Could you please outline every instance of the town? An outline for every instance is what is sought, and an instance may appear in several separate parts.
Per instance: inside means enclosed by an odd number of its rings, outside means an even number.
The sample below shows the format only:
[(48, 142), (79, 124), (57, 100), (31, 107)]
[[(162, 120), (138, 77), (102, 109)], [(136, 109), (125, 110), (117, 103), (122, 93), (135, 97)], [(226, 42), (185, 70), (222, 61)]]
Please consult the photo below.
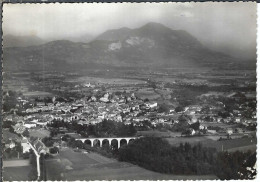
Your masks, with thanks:
[[(128, 137), (160, 137), (165, 139), (174, 146), (187, 142), (193, 145), (200, 143), (208, 147), (212, 147), (219, 151), (233, 151), (238, 149), (244, 151), (256, 149), (256, 105), (255, 92), (247, 85), (252, 83), (245, 82), (246, 86), (234, 85), (232, 91), (212, 91), (210, 84), (200, 82), (193, 84), (177, 81), (173, 82), (157, 81), (153, 78), (159, 73), (150, 73), (150, 77), (137, 80), (127, 78), (115, 79), (111, 78), (89, 77), (81, 81), (82, 75), (72, 74), (44, 73), (44, 79), (41, 73), (25, 74), (26, 79), (19, 79), (21, 73), (16, 74), (6, 73), (8, 86), (4, 88), (3, 123), (4, 148), (3, 159), (29, 158), (31, 151), (31, 144), (41, 154), (52, 156), (56, 155), (67, 147), (76, 149), (82, 152), (98, 151), (94, 148), (103, 148), (108, 146), (108, 140), (99, 141), (98, 138)], [(109, 146), (111, 151), (118, 151), (119, 147), (126, 145), (130, 141), (122, 140), (111, 140)], [(83, 144), (80, 140), (85, 138), (97, 138), (91, 142), (85, 139)], [(112, 155), (107, 150), (100, 153), (106, 156)], [(185, 95), (185, 89), (196, 90)], [(176, 91), (176, 88), (181, 88), (182, 92)], [(192, 94), (197, 94), (195, 99)], [(217, 90), (216, 86), (212, 88)], [(199, 88), (199, 95), (197, 90)]]
[(3, 3), (2, 20), (2, 106), (1, 110), (2, 128), (2, 173), (4, 181), (122, 181), (200, 180), (256, 180), (257, 170), (257, 76), (256, 72), (257, 8), (255, 2), (209, 2), (197, 3), (191, 2), (141, 3), (13, 3)]

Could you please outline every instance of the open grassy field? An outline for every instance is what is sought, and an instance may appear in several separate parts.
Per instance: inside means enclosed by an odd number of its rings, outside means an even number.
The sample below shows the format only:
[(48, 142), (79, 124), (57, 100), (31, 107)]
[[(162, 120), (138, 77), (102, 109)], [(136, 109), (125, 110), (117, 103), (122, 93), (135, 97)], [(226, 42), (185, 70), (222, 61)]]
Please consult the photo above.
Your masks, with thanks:
[(42, 138), (51, 136), (50, 135), (50, 131), (43, 129), (38, 129), (36, 130), (29, 130), (30, 136)]
[(3, 129), (2, 132), (2, 136), (4, 141), (7, 141), (11, 139), (12, 140), (16, 140), (17, 141), (22, 139), (16, 134), (12, 133), (7, 129)]
[(149, 88), (141, 88), (143, 89), (139, 89), (136, 93), (136, 96), (142, 99), (148, 98), (150, 100), (156, 100), (161, 97), (159, 94), (155, 93), (153, 89)]
[(204, 176), (182, 176), (170, 175), (153, 172), (131, 164), (117, 161), (118, 160), (108, 158), (95, 153), (85, 153), (75, 152), (71, 149), (66, 149), (60, 152), (60, 154), (52, 159), (47, 159), (46, 164), (47, 180), (70, 180), (68, 181), (77, 180), (158, 180), (191, 179), (217, 179), (217, 177), (212, 175)]
[[(238, 151), (243, 151), (248, 148), (248, 149), (252, 149), (250, 150), (255, 151), (255, 147), (252, 147), (252, 146), (256, 146), (257, 142), (258, 141), (254, 138), (239, 138), (230, 140), (226, 140), (218, 141), (210, 139), (206, 136), (200, 136), (198, 137), (181, 137), (171, 138), (167, 138), (167, 141), (172, 145), (178, 146), (181, 143), (189, 143), (193, 145), (200, 143), (204, 146), (206, 147), (210, 147), (215, 148), (219, 151), (223, 150), (233, 151), (240, 150)], [(249, 146), (250, 146), (250, 147), (246, 147)]]
[(166, 139), (170, 144), (175, 146), (179, 146), (180, 143), (184, 143), (182, 144), (187, 143), (193, 144), (202, 143), (207, 143), (209, 141), (214, 141), (207, 138), (208, 137), (200, 136), (194, 136), (192, 137), (180, 137), (170, 138), (166, 138)]
[(31, 166), (24, 166), (20, 167), (5, 167), (2, 169), (3, 181), (24, 181), (29, 180), (28, 175), (29, 174), (31, 170)]
[[(60, 151), (59, 155), (56, 156), (52, 159), (50, 159), (46, 160), (46, 167), (47, 179), (50, 180), (63, 180), (64, 178), (63, 174), (69, 170), (77, 171), (77, 170), (85, 168), (92, 165), (100, 163), (100, 160), (96, 160), (89, 156), (89, 153), (88, 155), (80, 152), (75, 152), (71, 149), (66, 149), (61, 151)], [(75, 180), (77, 179), (76, 177)]]
[(30, 91), (32, 92), (27, 92), (23, 93), (24, 96), (29, 97), (34, 97), (43, 96), (41, 97), (54, 96), (52, 94), (48, 92), (38, 91)]
[(237, 151), (246, 152), (249, 150), (254, 151), (256, 151), (256, 144), (252, 144), (254, 145), (251, 145), (239, 147), (232, 148), (227, 150), (229, 152), (233, 152)]
[(4, 160), (3, 163), (3, 167), (17, 167), (26, 166), (30, 166), (29, 160)]
[(229, 128), (237, 128), (238, 126), (238, 124), (230, 124), (224, 123), (210, 122), (203, 122), (203, 125), (209, 127), (210, 126), (215, 127), (219, 127), (224, 129)]
[(217, 177), (208, 175), (206, 176), (191, 176), (171, 175), (163, 174), (150, 171), (147, 170), (133, 165), (127, 164), (124, 165), (120, 163), (115, 163), (115, 164), (107, 166), (104, 165), (100, 166), (96, 166), (91, 168), (87, 168), (76, 171), (70, 171), (64, 175), (65, 179), (68, 180), (75, 180), (75, 178), (79, 180), (178, 180), (176, 179), (182, 180), (193, 179), (191, 180), (200, 179), (217, 179)]
[(95, 77), (83, 76), (85, 77), (80, 77), (75, 79), (71, 79), (67, 81), (70, 82), (79, 82), (86, 83), (99, 84), (119, 85), (131, 85), (140, 84), (144, 84), (147, 82), (140, 80), (135, 79), (113, 78), (105, 78)]
[(181, 132), (174, 132), (168, 131), (164, 132), (156, 130), (151, 130), (147, 131), (139, 131), (138, 130), (137, 135), (151, 137), (165, 137), (170, 138), (172, 137), (181, 136)]

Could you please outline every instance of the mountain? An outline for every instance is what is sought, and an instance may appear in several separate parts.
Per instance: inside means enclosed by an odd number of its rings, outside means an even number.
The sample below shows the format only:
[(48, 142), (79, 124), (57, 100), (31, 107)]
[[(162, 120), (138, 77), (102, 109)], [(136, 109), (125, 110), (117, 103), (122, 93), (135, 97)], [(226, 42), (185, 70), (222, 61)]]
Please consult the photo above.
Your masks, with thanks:
[(39, 45), (43, 44), (44, 42), (43, 40), (36, 36), (19, 36), (7, 35), (3, 37), (3, 47), (25, 47)]
[(93, 41), (95, 38), (96, 37), (90, 34), (83, 34), (85, 35), (78, 36), (74, 35), (76, 36), (67, 37), (66, 40), (69, 40), (73, 42), (82, 42), (87, 43)]
[(109, 30), (100, 35), (96, 38), (96, 40), (100, 40), (115, 41), (122, 40), (124, 39), (131, 34), (131, 29), (124, 27), (123, 28), (111, 30)]
[(211, 66), (230, 63), (234, 62), (233, 58), (210, 50), (204, 47), (199, 41), (184, 30), (173, 30), (159, 23), (149, 23), (137, 29), (122, 28), (115, 30), (108, 30), (89, 43), (75, 42), (63, 40), (53, 41), (42, 45), (27, 47), (4, 48), (4, 65), (5, 69), (10, 70), (18, 69), (27, 70), (58, 69), (60, 70), (77, 68), (88, 68), (94, 66), (100, 67), (104, 66), (121, 67), (149, 67), (153, 68), (162, 67), (186, 67)]

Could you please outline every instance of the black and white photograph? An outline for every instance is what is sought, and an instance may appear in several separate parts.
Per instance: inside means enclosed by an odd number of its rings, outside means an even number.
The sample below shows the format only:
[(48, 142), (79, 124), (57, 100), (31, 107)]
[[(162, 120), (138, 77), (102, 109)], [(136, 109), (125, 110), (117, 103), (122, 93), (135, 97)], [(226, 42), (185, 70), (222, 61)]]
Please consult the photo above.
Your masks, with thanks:
[(256, 66), (257, 60), (257, 2), (202, 2), (126, 3), (3, 3), (2, 10), (2, 109), (1, 113), (2, 125), (2, 173), (3, 181), (44, 181), (147, 180), (151, 181), (162, 180), (254, 180), (257, 175), (257, 100), (256, 96), (257, 78)]

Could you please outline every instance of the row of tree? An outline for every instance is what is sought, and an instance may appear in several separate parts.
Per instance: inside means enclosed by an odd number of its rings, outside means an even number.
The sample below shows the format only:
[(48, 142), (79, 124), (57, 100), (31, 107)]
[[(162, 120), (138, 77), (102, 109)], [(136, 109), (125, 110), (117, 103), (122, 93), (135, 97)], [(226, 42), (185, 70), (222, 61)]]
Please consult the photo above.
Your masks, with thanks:
[(187, 174), (200, 175), (213, 174), (222, 179), (249, 179), (254, 178), (256, 172), (252, 170), (248, 170), (247, 171), (248, 167), (253, 168), (256, 161), (256, 153), (246, 152), (248, 153), (237, 152), (233, 153), (223, 152), (218, 153), (216, 149), (210, 148), (206, 148), (199, 144), (192, 146), (189, 143), (181, 144), (178, 147), (172, 146), (165, 140), (160, 138), (150, 137), (146, 137), (135, 140), (131, 143), (120, 148), (118, 154), (118, 158), (120, 161), (124, 161), (136, 164), (147, 169), (152, 170), (157, 172), (175, 174), (183, 175)]
[(53, 127), (52, 135), (54, 135), (58, 133), (58, 127), (62, 127), (66, 128), (71, 131), (75, 131), (85, 137), (91, 136), (98, 137), (107, 137), (116, 136), (121, 137), (134, 136), (137, 132), (133, 124), (127, 125), (121, 122), (117, 122), (110, 120), (108, 120), (104, 119), (103, 121), (95, 125), (83, 125), (79, 124), (75, 121), (74, 121), (70, 123), (67, 122), (54, 120), (50, 124), (46, 125), (49, 127)]

